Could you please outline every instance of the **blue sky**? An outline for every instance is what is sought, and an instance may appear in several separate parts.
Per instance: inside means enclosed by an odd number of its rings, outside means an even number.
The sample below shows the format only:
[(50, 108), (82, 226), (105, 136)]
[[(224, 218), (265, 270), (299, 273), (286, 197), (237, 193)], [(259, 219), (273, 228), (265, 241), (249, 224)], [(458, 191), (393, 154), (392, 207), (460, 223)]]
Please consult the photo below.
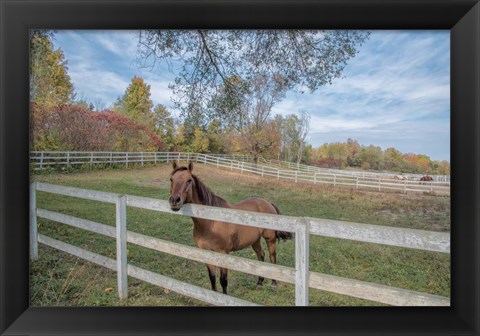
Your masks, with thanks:
[[(349, 138), (355, 139), (362, 145), (375, 145), (383, 148), (394, 147), (405, 153), (409, 152), (428, 155), (435, 160), (450, 160), (450, 36), (448, 30), (440, 31), (372, 31), (369, 39), (360, 49), (356, 57), (350, 60), (341, 78), (334, 80), (332, 84), (322, 87), (313, 93), (288, 93), (286, 99), (275, 106), (272, 113), (285, 115), (305, 110), (311, 114), (310, 131), (307, 141), (315, 147), (327, 142), (344, 142)], [(176, 77), (165, 65), (156, 69), (144, 68), (137, 58), (138, 33), (131, 31), (57, 31), (54, 41), (55, 47), (62, 49), (68, 62), (68, 71), (74, 85), (77, 96), (91, 102), (102, 100), (109, 107), (123, 94), (133, 76), (142, 76), (151, 87), (151, 98), (154, 104), (162, 104), (172, 109), (171, 92), (167, 85)]]

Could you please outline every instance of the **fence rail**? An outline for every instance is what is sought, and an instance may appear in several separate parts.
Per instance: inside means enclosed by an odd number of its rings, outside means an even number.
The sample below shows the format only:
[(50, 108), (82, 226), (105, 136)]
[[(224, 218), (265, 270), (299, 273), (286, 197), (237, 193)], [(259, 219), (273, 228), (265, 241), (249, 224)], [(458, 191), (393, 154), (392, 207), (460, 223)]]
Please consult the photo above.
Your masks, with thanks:
[[(310, 234), (395, 246), (405, 247), (446, 253), (450, 253), (450, 239), (448, 233), (442, 233), (310, 218), (263, 214), (239, 210), (227, 209), (187, 204), (178, 212), (171, 211), (167, 201), (156, 199), (88, 190), (44, 183), (34, 182), (31, 186), (30, 226), (31, 232), (31, 257), (34, 261), (38, 256), (38, 242), (90, 261), (113, 270), (117, 272), (119, 296), (124, 299), (127, 295), (127, 275), (215, 305), (254, 305), (253, 303), (215, 292), (127, 264), (126, 247), (127, 242), (165, 253), (254, 275), (277, 279), (295, 285), (295, 305), (308, 305), (308, 288), (314, 288), (392, 305), (410, 305), (449, 306), (450, 298), (351, 279), (309, 271), (309, 238)], [(153, 210), (178, 215), (189, 216), (226, 221), (239, 224), (295, 232), (295, 268), (261, 262), (254, 260), (208, 251), (163, 240), (127, 230), (125, 211), (127, 206)], [(116, 204), (116, 223), (115, 227), (43, 209), (36, 209), (36, 191), (40, 191)], [(96, 254), (37, 233), (37, 217), (65, 224), (116, 239), (117, 245), (117, 260)]]
[[(421, 177), (426, 175), (424, 174), (400, 173), (383, 172), (351, 171), (329, 168), (324, 168), (297, 163), (294, 163), (286, 161), (282, 161), (273, 159), (266, 159), (262, 158), (262, 162), (271, 165), (279, 167), (286, 167), (290, 169), (311, 172), (320, 172), (337, 174), (350, 176), (375, 177), (381, 176), (384, 177), (400, 177), (407, 178), (413, 180), (420, 180)], [(450, 182), (450, 175), (432, 175), (434, 182)]]
[[(397, 192), (401, 193), (416, 192), (448, 195), (450, 191), (450, 183), (446, 176), (434, 176), (435, 181), (422, 182), (415, 180), (399, 180), (395, 179), (397, 175), (385, 174), (361, 173), (325, 169), (302, 165), (289, 164), (288, 169), (277, 166), (278, 162), (263, 160), (264, 164), (256, 164), (249, 161), (251, 157), (245, 156), (217, 155), (180, 152), (70, 152), (43, 151), (39, 152), (31, 152), (30, 163), (35, 170), (52, 169), (80, 165), (87, 165), (91, 167), (95, 165), (124, 165), (128, 167), (135, 164), (143, 166), (147, 164), (167, 163), (174, 160), (179, 161), (192, 161), (237, 171), (271, 177), (280, 180), (288, 180), (296, 182), (330, 185), (334, 187), (339, 187), (388, 192)], [(298, 167), (302, 169), (292, 170)], [(439, 181), (444, 177), (445, 181)]]

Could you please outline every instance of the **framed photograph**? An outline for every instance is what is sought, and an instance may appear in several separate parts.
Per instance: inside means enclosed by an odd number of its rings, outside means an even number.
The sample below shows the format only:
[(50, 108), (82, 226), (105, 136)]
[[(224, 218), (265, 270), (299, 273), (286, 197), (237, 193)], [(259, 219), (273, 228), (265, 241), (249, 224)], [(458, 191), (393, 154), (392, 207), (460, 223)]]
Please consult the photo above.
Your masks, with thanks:
[[(218, 2), (188, 1), (187, 2), (148, 1), (114, 1), (76, 2), (77, 1), (1, 1), (1, 250), (0, 332), (3, 334), (452, 334), (478, 335), (479, 279), (478, 279), (479, 128), (480, 98), (480, 5), (477, 0), (458, 3), (444, 1), (402, 2), (261, 1), (253, 3), (239, 1)], [(130, 53), (128, 45), (108, 37), (143, 30), (139, 45), (131, 47), (143, 52), (143, 60), (158, 55), (157, 47), (164, 51), (170, 47), (171, 56), (189, 56), (178, 49), (190, 47), (189, 40), (204, 41), (210, 37), (211, 48), (202, 48), (206, 56), (215, 65), (213, 58), (228, 49), (223, 34), (229, 31), (248, 32), (253, 35), (257, 28), (273, 33), (276, 30), (320, 31), (338, 32), (320, 37), (335, 46), (328, 53), (311, 55), (329, 57), (331, 74), (318, 81), (313, 67), (308, 76), (286, 71), (281, 75), (268, 73), (267, 66), (260, 75), (247, 66), (241, 69), (250, 82), (238, 77), (224, 79), (224, 86), (189, 86), (189, 94), (196, 95), (194, 102), (215, 92), (205, 106), (215, 104), (215, 111), (238, 108), (240, 114), (221, 116), (229, 125), (243, 125), (245, 119), (235, 120), (243, 112), (240, 98), (261, 102), (253, 109), (261, 112), (266, 100), (282, 101), (291, 84), (312, 90), (341, 76), (345, 64), (358, 50), (355, 49), (373, 36), (365, 55), (358, 62), (367, 68), (381, 43), (392, 43), (388, 36), (402, 30), (406, 40), (414, 40), (428, 50), (424, 43), (443, 46), (424, 58), (425, 75), (438, 84), (437, 101), (443, 101), (442, 113), (450, 113), (450, 152), (438, 154), (437, 158), (450, 154), (451, 172), (448, 164), (450, 197), (439, 206), (452, 209), (434, 225), (449, 222), (451, 235), (433, 234), (423, 238), (424, 231), (411, 230), (404, 236), (404, 230), (387, 229), (373, 238), (365, 234), (361, 226), (349, 225), (347, 222), (330, 223), (355, 234), (359, 241), (425, 249), (440, 252), (450, 251), (450, 266), (438, 271), (438, 281), (419, 286), (432, 289), (436, 295), (404, 290), (404, 292), (393, 294), (396, 286), (372, 286), (371, 283), (324, 276), (309, 267), (309, 232), (334, 238), (346, 238), (337, 230), (331, 235), (327, 222), (310, 221), (306, 231), (297, 223), (268, 223), (270, 215), (279, 213), (277, 205), (256, 199), (240, 202), (240, 210), (262, 209), (265, 229), (276, 224), (277, 231), (272, 237), (263, 234), (266, 244), (265, 257), (257, 243), (242, 242), (240, 231), (229, 251), (225, 246), (209, 245), (198, 231), (194, 234), (196, 246), (221, 253), (246, 247), (256, 260), (268, 259), (275, 263), (275, 241), (293, 239), (291, 242), (277, 244), (277, 257), (293, 267), (277, 274), (281, 283), (278, 288), (275, 281), (263, 287), (264, 298), (258, 299), (268, 307), (198, 307), (184, 299), (180, 304), (171, 300), (170, 290), (174, 291), (183, 285), (175, 284), (137, 267), (146, 261), (137, 255), (139, 251), (127, 248), (126, 205), (153, 210), (156, 206), (148, 206), (145, 199), (121, 195), (129, 193), (118, 188), (118, 194), (87, 194), (88, 199), (101, 199), (111, 203), (105, 213), (112, 212), (112, 227), (95, 227), (95, 223), (59, 216), (44, 209), (37, 216), (55, 221), (70, 221), (74, 227), (90, 227), (95, 232), (101, 231), (121, 242), (102, 249), (117, 259), (102, 258), (78, 248), (74, 249), (42, 234), (38, 236), (41, 243), (64, 251), (84, 254), (85, 258), (118, 271), (112, 283), (98, 275), (92, 276), (88, 267), (78, 268), (69, 261), (58, 276), (64, 280), (56, 281), (58, 262), (47, 258), (32, 264), (28, 260), (37, 256), (37, 225), (32, 226), (32, 213), (37, 213), (37, 198), (32, 198), (32, 190), (72, 196), (77, 190), (52, 187), (49, 183), (52, 179), (39, 177), (39, 184), (31, 184), (32, 143), (42, 142), (35, 165), (49, 165), (41, 146), (47, 147), (57, 140), (30, 131), (39, 127), (32, 121), (32, 110), (41, 115), (41, 105), (31, 105), (32, 31), (40, 32), (35, 44), (50, 43), (49, 32), (57, 31), (62, 48), (79, 63), (85, 50), (79, 41), (88, 34), (106, 33), (96, 39), (113, 54)], [(95, 158), (92, 153), (88, 164), (93, 165), (95, 159), (143, 165), (152, 160), (173, 163), (161, 179), (171, 178), (171, 183), (162, 184), (168, 199), (164, 206), (172, 214), (189, 214), (207, 217), (223, 216), (215, 210), (207, 211), (185, 204), (193, 202), (213, 206), (226, 201), (210, 193), (210, 190), (190, 172), (198, 170), (209, 184), (215, 181), (208, 177), (207, 161), (212, 159), (202, 154), (201, 130), (195, 128), (195, 149), (184, 155), (188, 148), (173, 140), (168, 145), (152, 118), (151, 125), (136, 124), (134, 115), (128, 118), (115, 113), (127, 113), (128, 88), (136, 86), (150, 90), (142, 78), (134, 76), (123, 97), (109, 103), (115, 112), (97, 113), (88, 126), (92, 130), (99, 122), (114, 129), (111, 134), (120, 134), (125, 129), (132, 130), (126, 141), (98, 131), (94, 140), (87, 133), (61, 140), (87, 145), (109, 155)], [(181, 273), (199, 286), (184, 287), (182, 291), (195, 291), (194, 298), (212, 303), (247, 306), (255, 291), (243, 290), (246, 301), (202, 289), (207, 281), (207, 270), (203, 273)], [(222, 146), (244, 146), (256, 149), (249, 153), (253, 157), (251, 166), (242, 164), (234, 168), (263, 175), (273, 174), (259, 163), (261, 141), (270, 142), (272, 134), (284, 134), (272, 123), (264, 126), (269, 129), (253, 140), (258, 142), (253, 144), (242, 138), (223, 139)], [(74, 107), (62, 107), (62, 117), (45, 121), (50, 130), (59, 125), (57, 131), (74, 124), (74, 115), (87, 115), (90, 112), (107, 111), (106, 102), (76, 97)], [(403, 189), (397, 193), (418, 192), (425, 187), (431, 195), (443, 192), (441, 181), (432, 181), (430, 176), (417, 176), (419, 182), (407, 183), (409, 176), (394, 174), (383, 184), (378, 176), (378, 188), (395, 188), (400, 179)], [(115, 292), (123, 299), (127, 297), (127, 256), (132, 257), (136, 266), (129, 266), (128, 276), (155, 284), (161, 287), (148, 288), (134, 282), (132, 296), (140, 299), (111, 308), (112, 298)], [(217, 277), (209, 266), (209, 279), (213, 289), (235, 291), (239, 282), (248, 287), (247, 282), (256, 278), (249, 274), (245, 279), (232, 277), (238, 282), (228, 285), (226, 272)], [(347, 299), (308, 293), (308, 287), (329, 291), (329, 286), (344, 286), (333, 293), (349, 295), (362, 287), (363, 295), (352, 295), (372, 302), (372, 305)], [(60, 231), (41, 221), (41, 231), (65, 237), (88, 250), (88, 240), (72, 234), (73, 231)], [(364, 175), (362, 180), (357, 174), (353, 183), (345, 177), (339, 178), (334, 172), (332, 184), (352, 189), (370, 188)], [(439, 124), (425, 116), (421, 126), (410, 124), (414, 132), (423, 132), (425, 140), (434, 135)], [(83, 293), (93, 291), (77, 299), (66, 294), (70, 289), (69, 279), (85, 277)], [(362, 148), (365, 156), (345, 159), (348, 164), (366, 170), (373, 164), (367, 159), (367, 151), (376, 148)], [(252, 263), (248, 273), (259, 276), (257, 285), (261, 285), (268, 270), (275, 272), (275, 268)], [(195, 84), (209, 76), (209, 70), (188, 58), (187, 67), (196, 63), (195, 74), (201, 75), (189, 82)], [(66, 169), (84, 157), (69, 151), (55, 165), (67, 160)], [(123, 78), (98, 79), (99, 90), (107, 91), (103, 86), (119, 86)], [(298, 172), (286, 179), (304, 179), (304, 182), (322, 183), (317, 174), (299, 176)], [(278, 59), (274, 48), (270, 54), (248, 56), (257, 65), (269, 57)], [(186, 95), (179, 83), (191, 76), (177, 77), (170, 88), (180, 95)], [(143, 244), (166, 244), (130, 233), (129, 238)], [(191, 269), (192, 264), (171, 264), (173, 273)], [(385, 86), (389, 81), (386, 76), (363, 84)], [(285, 146), (277, 145), (278, 157), (293, 155)], [(270, 307), (271, 305), (285, 305), (283, 297), (293, 299), (297, 307)], [(153, 157), (143, 152), (144, 148), (167, 149)], [(300, 117), (296, 119), (300, 126), (304, 117), (308, 125), (310, 116), (300, 106)], [(146, 300), (141, 292), (150, 290), (161, 299)], [(204, 110), (194, 105), (183, 106), (185, 114)], [(390, 61), (408, 56), (392, 48)], [(144, 218), (129, 212), (129, 220), (134, 226)], [(438, 161), (425, 163), (431, 169), (446, 170)], [(341, 164), (333, 160), (320, 159), (315, 163), (329, 165)], [(220, 35), (203, 36), (202, 30), (223, 31)], [(420, 165), (417, 161), (426, 159), (413, 154), (405, 159)], [(55, 51), (51, 56), (62, 64), (64, 55)], [(195, 185), (191, 195), (179, 190), (185, 186)], [(232, 222), (243, 224), (242, 216), (229, 215)], [(53, 290), (43, 291), (44, 288), (60, 286), (56, 289), (61, 295), (51, 297)], [(408, 254), (412, 263), (428, 256)], [(88, 282), (102, 281), (99, 293)], [(305, 41), (315, 41), (315, 33), (302, 35)], [(357, 96), (349, 95), (352, 106), (362, 101)], [(419, 105), (432, 108), (434, 102), (417, 101)], [(229, 55), (233, 67), (240, 52)], [(206, 251), (195, 262), (203, 262), (209, 258)], [(402, 106), (417, 113), (422, 113), (420, 107)], [(317, 260), (315, 256), (310, 262), (328, 264), (331, 260)], [(234, 86), (235, 95), (221, 94), (230, 91), (226, 86)], [(279, 125), (290, 116), (286, 114), (277, 118)], [(345, 146), (361, 146), (350, 138)], [(241, 35), (237, 33), (227, 37), (230, 43)], [(360, 83), (342, 89), (358, 90)], [(279, 180), (284, 172), (277, 168), (275, 175)], [(389, 90), (402, 90), (402, 85), (390, 86)], [(189, 249), (178, 247), (180, 257)], [(428, 31), (428, 39), (415, 38)], [(275, 43), (282, 44), (282, 37), (274, 36)], [(419, 82), (402, 83), (420, 88)], [(180, 31), (196, 34), (194, 37), (179, 34)], [(438, 258), (438, 265), (445, 265), (445, 258)], [(448, 143), (448, 135), (442, 140), (443, 148)], [(125, 153), (125, 157), (113, 157), (114, 153)], [(195, 162), (181, 167), (177, 162)], [(272, 300), (266, 296), (281, 292)], [(83, 62), (91, 63), (86, 52)], [(194, 230), (203, 223), (194, 221)], [(334, 96), (333, 89), (323, 99)], [(225, 263), (235, 265), (235, 257)], [(137, 185), (146, 182), (138, 176)], [(444, 99), (449, 87), (450, 100)], [(233, 171), (234, 160), (227, 161)], [(361, 246), (349, 254), (360, 253)], [(355, 221), (347, 212), (346, 220)], [(158, 104), (159, 114), (166, 112)], [(177, 104), (175, 107), (180, 112), (183, 105)], [(335, 123), (334, 117), (323, 121)], [(45, 204), (45, 194), (38, 199)], [(38, 272), (51, 267), (52, 272)], [(395, 106), (386, 102), (383, 108)], [(127, 156), (134, 151), (140, 156)], [(270, 76), (270, 83), (261, 80)], [(400, 132), (407, 132), (407, 129), (399, 127)], [(333, 255), (334, 264), (340, 260)], [(224, 192), (220, 183), (215, 186)], [(384, 304), (404, 307), (385, 307)], [(180, 231), (170, 233), (178, 237)], [(215, 158), (218, 169), (220, 158)], [(375, 62), (380, 62), (379, 52)], [(81, 73), (81, 68), (72, 70)]]

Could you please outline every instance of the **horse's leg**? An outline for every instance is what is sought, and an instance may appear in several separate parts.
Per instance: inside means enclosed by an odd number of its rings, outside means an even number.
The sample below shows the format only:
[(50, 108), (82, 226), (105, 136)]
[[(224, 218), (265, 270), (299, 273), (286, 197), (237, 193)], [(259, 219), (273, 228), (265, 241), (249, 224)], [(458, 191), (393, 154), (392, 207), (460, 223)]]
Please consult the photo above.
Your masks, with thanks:
[[(276, 264), (276, 243), (277, 241), (275, 236), (273, 237), (265, 238), (269, 252), (269, 255), (270, 261), (272, 264)], [(275, 286), (277, 285), (277, 281), (274, 279), (272, 279), (272, 285)]]
[(228, 269), (224, 268), (220, 268), (220, 281), (223, 291), (224, 294), (227, 294), (227, 288), (228, 282), (227, 277), (228, 273)]
[[(263, 263), (264, 259), (264, 255), (265, 255), (261, 245), (261, 241), (259, 238), (252, 246), (257, 256), (258, 260), (262, 261)], [(259, 277), (257, 282), (257, 286), (261, 286), (263, 285), (264, 277)]]
[(217, 291), (216, 284), (216, 266), (208, 264), (206, 265), (209, 273), (210, 283), (211, 281), (211, 286), (213, 291)]

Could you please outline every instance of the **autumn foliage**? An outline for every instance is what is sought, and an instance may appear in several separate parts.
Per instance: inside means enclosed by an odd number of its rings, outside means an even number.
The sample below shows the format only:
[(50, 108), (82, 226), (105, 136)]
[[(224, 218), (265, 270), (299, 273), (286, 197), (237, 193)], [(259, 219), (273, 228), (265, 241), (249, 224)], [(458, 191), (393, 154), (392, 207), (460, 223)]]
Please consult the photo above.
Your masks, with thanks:
[(31, 108), (30, 129), (31, 133), (30, 140), (32, 150), (60, 150), (83, 151), (156, 151), (163, 150), (162, 139), (145, 125), (134, 121), (113, 111), (95, 112), (82, 106), (70, 105), (64, 105), (53, 107), (49, 107), (33, 104)]
[(438, 161), (430, 159), (428, 155), (409, 153), (401, 153), (396, 149), (391, 147), (384, 150), (377, 146), (362, 146), (355, 140), (349, 139), (344, 143), (327, 143), (311, 150), (309, 159), (309, 163), (320, 167), (329, 168), (337, 168), (358, 167), (364, 169), (381, 170), (407, 173), (430, 174), (435, 174), (446, 175), (450, 174), (450, 165), (448, 161)]

